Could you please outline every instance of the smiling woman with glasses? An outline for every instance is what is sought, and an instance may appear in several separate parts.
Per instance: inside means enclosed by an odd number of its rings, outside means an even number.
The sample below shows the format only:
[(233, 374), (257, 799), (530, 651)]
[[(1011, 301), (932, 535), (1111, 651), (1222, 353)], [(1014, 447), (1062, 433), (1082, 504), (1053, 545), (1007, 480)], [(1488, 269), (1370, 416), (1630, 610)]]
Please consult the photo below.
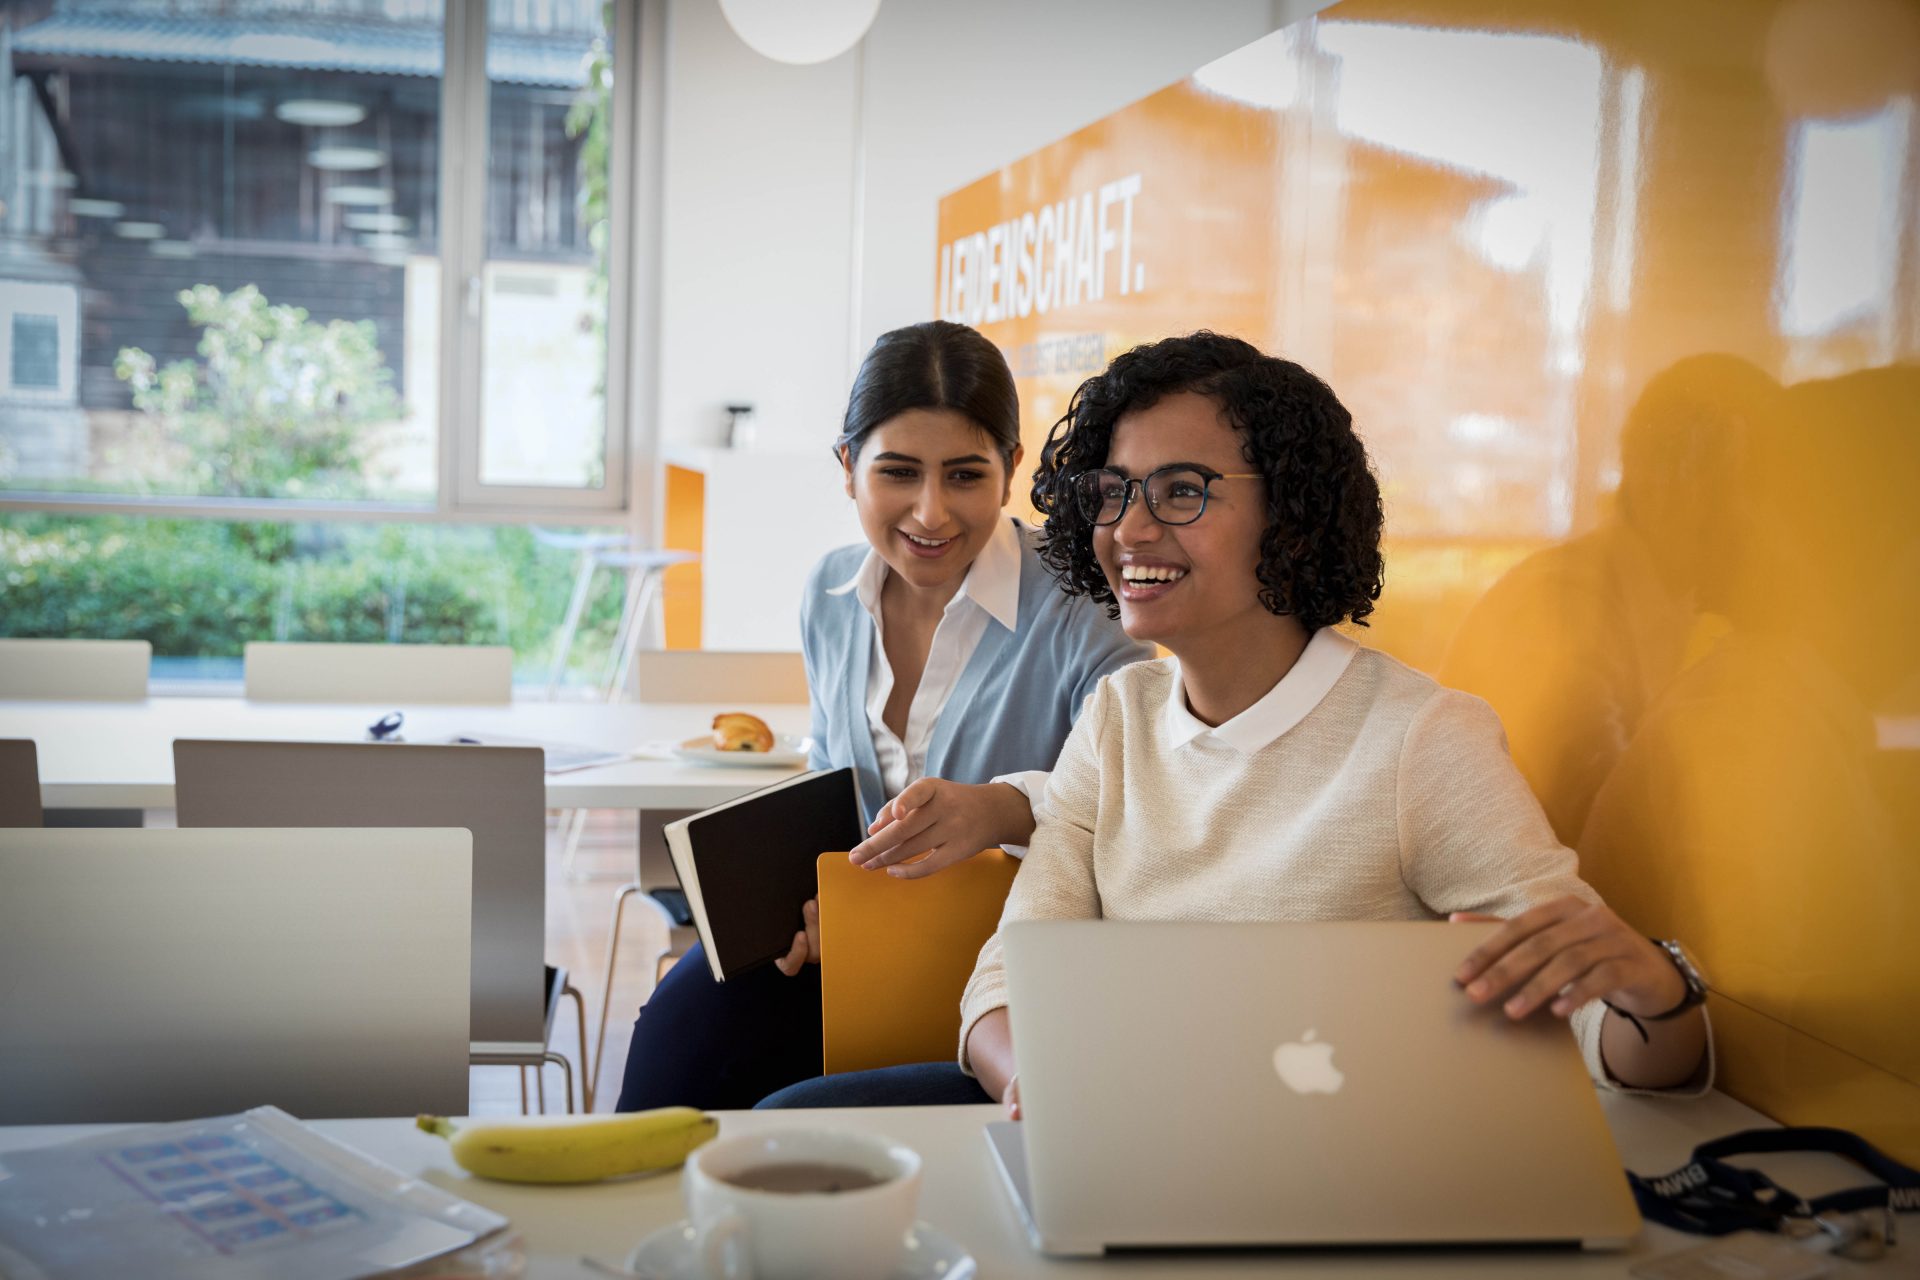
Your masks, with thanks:
[[(1508, 755), (1492, 708), (1349, 638), (1337, 624), (1365, 624), (1383, 587), (1383, 511), (1378, 484), (1348, 410), (1320, 378), (1234, 338), (1203, 332), (1135, 348), (1082, 386), (1049, 438), (1032, 492), (1045, 521), (1042, 555), (1066, 591), (1107, 605), (1132, 639), (1163, 644), (1172, 657), (1134, 664), (1100, 681), (1051, 772), (1035, 833), (1001, 920), (1435, 920), (1483, 914), (1506, 921), (1448, 975), (1466, 1002), (1497, 1005), (1508, 1018), (1569, 1018), (1596, 1079), (1608, 1085), (1706, 1090), (1712, 1075), (1700, 982), (1677, 949), (1638, 935), (1585, 884)], [(1018, 1115), (1005, 969), (998, 935), (984, 946), (962, 999), (959, 1060), (836, 1077), (783, 1091), (766, 1105), (880, 1105), (934, 1095), (946, 1101), (999, 1099)], [(1124, 981), (1123, 975), (1085, 974), (1074, 981)], [(1142, 1040), (1160, 1032), (1143, 1018)]]

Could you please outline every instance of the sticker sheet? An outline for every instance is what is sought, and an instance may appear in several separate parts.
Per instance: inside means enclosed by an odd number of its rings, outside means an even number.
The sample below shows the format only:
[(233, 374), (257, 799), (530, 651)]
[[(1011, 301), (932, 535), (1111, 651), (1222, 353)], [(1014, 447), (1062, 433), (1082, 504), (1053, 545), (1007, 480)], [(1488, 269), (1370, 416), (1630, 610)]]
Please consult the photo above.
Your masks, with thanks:
[(277, 1109), (263, 1108), (240, 1116), (120, 1131), (56, 1146), (0, 1155), (0, 1273), (74, 1280), (139, 1275), (154, 1280), (272, 1275), (287, 1280), (345, 1280), (411, 1264), (457, 1249), (505, 1225), (505, 1219), (419, 1183), (323, 1136)]

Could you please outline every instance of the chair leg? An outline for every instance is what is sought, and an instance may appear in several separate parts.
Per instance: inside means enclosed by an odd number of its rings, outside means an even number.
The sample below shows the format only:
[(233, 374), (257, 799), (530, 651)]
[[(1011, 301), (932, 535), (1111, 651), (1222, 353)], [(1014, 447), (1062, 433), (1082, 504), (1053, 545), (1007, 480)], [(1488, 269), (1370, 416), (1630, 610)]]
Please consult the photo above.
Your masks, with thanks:
[(576, 1004), (578, 1037), (580, 1053), (581, 1096), (584, 1112), (589, 1113), (593, 1112), (595, 1083), (588, 1078), (588, 1050), (584, 998), (579, 989), (569, 982), (563, 987), (563, 996), (570, 996)]
[(639, 591), (629, 599), (631, 614), (612, 682), (607, 687), (605, 700), (611, 702), (625, 686), (646, 629), (648, 616), (655, 600), (659, 596), (664, 566), (641, 571)]
[(581, 842), (589, 811), (585, 809), (565, 810), (560, 829), (563, 840), (561, 861), (563, 876), (569, 879), (575, 878), (575, 865), (578, 848)]
[(524, 1065), (518, 1068), (520, 1099), (520, 1109), (523, 1116), (528, 1114), (527, 1070)]
[(533, 1071), (538, 1107), (538, 1114), (543, 1116), (547, 1114), (547, 1105), (545, 1089), (544, 1060), (543, 1062), (534, 1066)]
[(555, 644), (555, 653), (550, 667), (546, 690), (546, 700), (553, 700), (565, 673), (565, 667), (587, 600), (595, 567), (592, 548), (586, 548), (581, 551), (576, 577), (563, 623)]
[(572, 1063), (563, 1055), (550, 1049), (545, 1052), (543, 1065), (537, 1069), (544, 1078), (544, 1063), (549, 1062), (559, 1066), (562, 1071), (562, 1077), (565, 1087), (566, 1110), (568, 1114), (576, 1114)]
[[(637, 880), (623, 886), (616, 892), (604, 969), (605, 977), (596, 1051), (591, 1073), (592, 1077), (591, 1089), (597, 1090), (600, 1072), (604, 1061), (605, 1043), (612, 990), (616, 976), (615, 964), (617, 959), (624, 908), (628, 899), (639, 892), (641, 887)], [(585, 1070), (585, 1052), (583, 1048), (583, 1073)]]
[(616, 624), (613, 648), (603, 669), (599, 690), (601, 700), (607, 702), (616, 701), (615, 695), (625, 671), (625, 654), (638, 643), (635, 628), (636, 615), (643, 596), (647, 570), (629, 569), (620, 618)]

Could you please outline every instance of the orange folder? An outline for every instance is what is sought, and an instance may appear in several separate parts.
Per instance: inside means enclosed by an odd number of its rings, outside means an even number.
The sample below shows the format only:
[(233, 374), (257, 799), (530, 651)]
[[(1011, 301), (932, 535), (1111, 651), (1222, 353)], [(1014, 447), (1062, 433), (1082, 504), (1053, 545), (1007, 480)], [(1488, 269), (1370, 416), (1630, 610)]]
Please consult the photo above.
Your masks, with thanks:
[(923, 879), (905, 880), (851, 866), (845, 852), (824, 853), (818, 859), (824, 1071), (834, 1073), (956, 1058), (960, 998), (982, 945), (997, 928), (1003, 904), (1019, 862), (999, 849), (990, 849)]

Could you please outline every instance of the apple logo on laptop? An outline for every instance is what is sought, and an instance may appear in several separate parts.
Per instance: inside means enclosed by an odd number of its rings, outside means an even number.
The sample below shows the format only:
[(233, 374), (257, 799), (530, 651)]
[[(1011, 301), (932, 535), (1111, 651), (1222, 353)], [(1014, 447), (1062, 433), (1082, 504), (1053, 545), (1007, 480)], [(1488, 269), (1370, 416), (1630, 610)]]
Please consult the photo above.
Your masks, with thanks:
[(1338, 1093), (1344, 1082), (1344, 1075), (1332, 1064), (1334, 1045), (1316, 1040), (1316, 1030), (1308, 1029), (1299, 1042), (1282, 1043), (1274, 1052), (1273, 1062), (1277, 1075), (1290, 1089), (1299, 1094), (1326, 1093)]

